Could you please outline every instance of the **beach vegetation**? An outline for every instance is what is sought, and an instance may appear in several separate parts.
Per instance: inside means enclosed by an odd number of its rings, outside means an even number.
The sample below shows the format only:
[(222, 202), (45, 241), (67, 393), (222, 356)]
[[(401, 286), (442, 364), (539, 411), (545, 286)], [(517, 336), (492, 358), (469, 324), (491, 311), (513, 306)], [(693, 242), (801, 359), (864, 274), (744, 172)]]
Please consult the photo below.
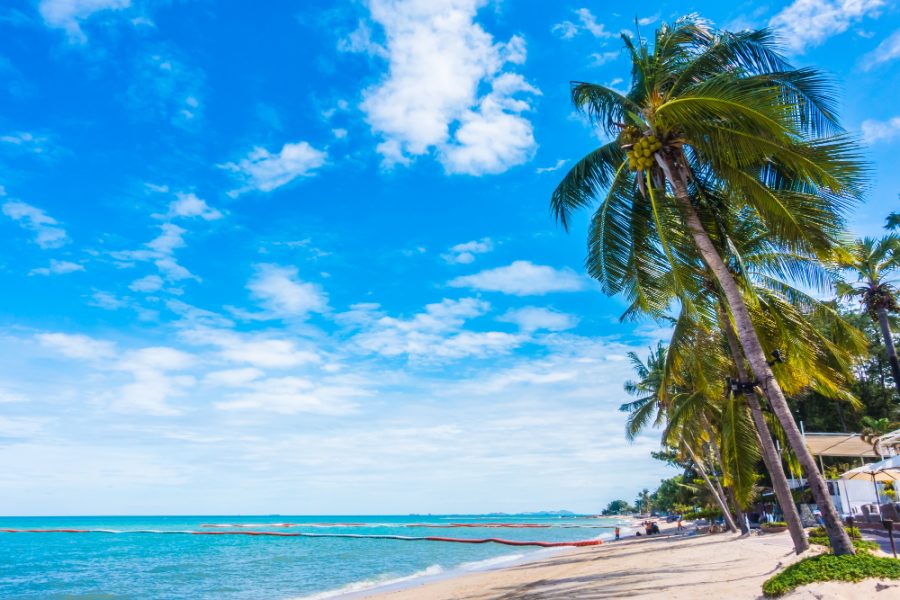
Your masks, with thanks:
[[(808, 377), (803, 360), (841, 374), (844, 347), (833, 339), (820, 339), (832, 352), (823, 355), (781, 326), (794, 317), (778, 318), (800, 299), (782, 284), (792, 280), (814, 285), (833, 263), (845, 236), (845, 214), (860, 198), (866, 177), (855, 140), (843, 133), (835, 111), (836, 97), (832, 84), (816, 69), (795, 69), (782, 56), (771, 32), (764, 30), (735, 33), (717, 31), (695, 16), (661, 26), (651, 38), (622, 36), (632, 64), (631, 86), (625, 93), (600, 84), (573, 82), (573, 104), (611, 139), (573, 165), (553, 193), (550, 205), (558, 221), (567, 228), (575, 211), (600, 201), (590, 221), (587, 269), (608, 294), (624, 294), (630, 304), (625, 319), (646, 313), (662, 319), (673, 305), (680, 306), (671, 345), (669, 367), (659, 402), (631, 420), (666, 418), (665, 441), (694, 464), (728, 519), (728, 500), (736, 511), (757, 484), (746, 472), (760, 448), (746, 444), (746, 439), (781, 437), (805, 473), (836, 555), (855, 552), (833, 507), (824, 482), (795, 422), (786, 394), (806, 388), (835, 399), (854, 402), (842, 379)], [(752, 223), (771, 249), (763, 276), (773, 291), (762, 297), (753, 286), (740, 254), (741, 223)], [(725, 351), (735, 365), (747, 368), (731, 401), (721, 402), (722, 366), (707, 350), (723, 343), (709, 323), (718, 320), (721, 333), (733, 332), (737, 351)], [(776, 339), (795, 345), (786, 367), (766, 330), (780, 331)], [(769, 433), (761, 429), (762, 412), (753, 405), (757, 393), (775, 416)], [(820, 337), (852, 338), (854, 333), (833, 322)], [(798, 552), (805, 543), (796, 518), (786, 514)], [(781, 457), (771, 456), (774, 444), (763, 444), (762, 451), (772, 471)], [(785, 489), (775, 489), (782, 504), (793, 504)]]
[(606, 508), (602, 511), (602, 515), (607, 516), (631, 514), (637, 510), (624, 500), (614, 500), (609, 502)]
[(843, 282), (837, 290), (844, 296), (858, 298), (866, 314), (878, 324), (896, 389), (900, 394), (900, 365), (894, 343), (889, 314), (899, 311), (897, 289), (892, 279), (900, 270), (900, 236), (892, 233), (877, 239), (869, 237), (861, 239), (847, 246), (839, 258), (840, 265), (852, 273), (857, 280), (853, 283)]
[(864, 550), (854, 555), (836, 555), (828, 553), (806, 558), (801, 560), (764, 582), (762, 587), (765, 597), (777, 597), (782, 596), (801, 586), (817, 582), (833, 581), (857, 582), (867, 579), (900, 579), (900, 561), (887, 557), (876, 556)]

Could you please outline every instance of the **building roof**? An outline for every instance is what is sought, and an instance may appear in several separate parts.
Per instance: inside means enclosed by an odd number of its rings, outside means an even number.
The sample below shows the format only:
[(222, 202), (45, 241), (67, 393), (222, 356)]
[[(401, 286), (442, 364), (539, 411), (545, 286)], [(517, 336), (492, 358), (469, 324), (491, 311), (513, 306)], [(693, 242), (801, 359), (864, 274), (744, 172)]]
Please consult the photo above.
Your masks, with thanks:
[(871, 445), (863, 441), (858, 433), (811, 433), (807, 432), (804, 437), (808, 448), (812, 454), (818, 456), (863, 457), (880, 458)]

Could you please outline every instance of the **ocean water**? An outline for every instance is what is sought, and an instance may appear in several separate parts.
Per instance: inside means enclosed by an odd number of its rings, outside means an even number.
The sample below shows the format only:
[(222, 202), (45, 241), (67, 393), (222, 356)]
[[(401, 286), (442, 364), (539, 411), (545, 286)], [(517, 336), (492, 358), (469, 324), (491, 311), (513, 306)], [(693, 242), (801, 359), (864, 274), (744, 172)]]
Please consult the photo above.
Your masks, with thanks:
[[(128, 517), (0, 517), (0, 529), (77, 529), (87, 533), (0, 532), (0, 599), (192, 599), (196, 598), (239, 599), (322, 599), (356, 594), (387, 585), (403, 585), (424, 578), (495, 567), (556, 550), (494, 544), (472, 544), (343, 536), (432, 536), (473, 539), (496, 538), (521, 541), (566, 542), (610, 538), (617, 520), (576, 517), (430, 516), (396, 517), (379, 516), (301, 517), (284, 516)], [(318, 536), (195, 535), (191, 531), (304, 533)], [(540, 526), (536, 527), (496, 527), (501, 524)], [(450, 527), (461, 522), (472, 527)]]

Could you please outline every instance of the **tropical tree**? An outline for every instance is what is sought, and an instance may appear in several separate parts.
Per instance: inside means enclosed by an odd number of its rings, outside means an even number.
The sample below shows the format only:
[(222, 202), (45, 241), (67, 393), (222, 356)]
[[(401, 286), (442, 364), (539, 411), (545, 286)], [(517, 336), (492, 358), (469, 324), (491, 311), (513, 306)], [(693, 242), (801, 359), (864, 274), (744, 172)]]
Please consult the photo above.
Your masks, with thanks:
[[(876, 419), (872, 417), (866, 416), (861, 420), (863, 427), (860, 436), (865, 442), (871, 444), (877, 454), (882, 455), (886, 449), (881, 444), (879, 438), (900, 428), (900, 422), (895, 422), (885, 417)], [(900, 444), (894, 444), (890, 447), (895, 447), (900, 446)]]
[(890, 213), (886, 219), (885, 228), (889, 230), (900, 229), (900, 212), (896, 211)]
[(608, 503), (607, 508), (602, 511), (602, 515), (619, 515), (633, 512), (634, 509), (624, 500), (615, 500)]
[(645, 488), (639, 493), (634, 505), (638, 508), (641, 513), (650, 513), (652, 509), (652, 504), (651, 493), (649, 489)]
[[(677, 378), (684, 384), (681, 390), (669, 389), (675, 382), (667, 370), (667, 349), (661, 341), (651, 352), (645, 364), (635, 353), (629, 353), (629, 357), (638, 376), (639, 381), (627, 381), (624, 386), (626, 392), (639, 398), (635, 401), (622, 404), (619, 410), (629, 413), (626, 423), (626, 435), (631, 441), (649, 424), (656, 426), (666, 424), (666, 432), (663, 436), (663, 443), (688, 456), (694, 469), (699, 473), (722, 512), (729, 528), (734, 531), (737, 527), (728, 507), (726, 494), (715, 477), (712, 461), (704, 457), (705, 451), (701, 449), (705, 442), (716, 443), (710, 432), (708, 420), (699, 421), (708, 417), (696, 409), (697, 400), (707, 397), (702, 393), (686, 392), (692, 384), (683, 377)], [(690, 436), (684, 435), (680, 436), (669, 433), (686, 426), (699, 434)], [(674, 428), (670, 420), (673, 415), (678, 418)], [(702, 374), (698, 374), (697, 381), (703, 381)]]
[[(647, 252), (639, 270), (644, 278), (656, 277), (665, 264), (679, 262), (672, 242), (687, 236), (712, 274), (723, 295), (752, 374), (764, 390), (792, 448), (805, 471), (810, 489), (821, 511), (834, 553), (849, 554), (855, 552), (829, 497), (828, 490), (794, 420), (779, 382), (774, 374), (737, 281), (722, 257), (722, 240), (715, 225), (737, 208), (752, 211), (779, 245), (829, 257), (844, 232), (844, 212), (858, 197), (864, 180), (854, 141), (842, 133), (835, 113), (832, 87), (815, 69), (794, 69), (778, 52), (771, 31), (717, 32), (696, 18), (685, 18), (672, 25), (661, 25), (652, 41), (622, 36), (632, 62), (631, 88), (625, 93), (593, 83), (573, 82), (572, 102), (613, 139), (578, 161), (555, 190), (550, 203), (558, 221), (567, 228), (574, 210), (589, 206), (597, 196), (603, 197), (590, 223), (588, 269), (611, 294), (620, 292), (629, 273), (631, 249)], [(695, 290), (689, 281), (675, 281), (681, 301), (689, 307)]]
[(879, 325), (883, 342), (885, 346), (896, 390), (900, 393), (900, 366), (890, 325), (889, 313), (900, 311), (897, 298), (897, 290), (890, 277), (900, 270), (900, 235), (890, 234), (878, 239), (868, 237), (855, 241), (840, 258), (840, 264), (857, 275), (855, 284), (845, 284), (840, 287), (841, 295), (858, 297), (866, 313)]

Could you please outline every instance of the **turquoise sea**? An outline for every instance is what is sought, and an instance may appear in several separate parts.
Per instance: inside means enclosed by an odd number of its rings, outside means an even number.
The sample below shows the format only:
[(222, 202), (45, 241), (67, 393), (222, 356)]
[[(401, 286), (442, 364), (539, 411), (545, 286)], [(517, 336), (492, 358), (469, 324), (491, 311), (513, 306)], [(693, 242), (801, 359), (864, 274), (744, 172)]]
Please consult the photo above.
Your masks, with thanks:
[[(143, 598), (291, 599), (343, 597), (386, 585), (404, 585), (423, 577), (436, 577), (500, 566), (559, 549), (509, 546), (492, 543), (476, 544), (337, 536), (391, 535), (412, 537), (495, 538), (523, 541), (560, 542), (611, 538), (616, 520), (579, 517), (432, 516), (333, 516), (47, 517), (0, 517), (0, 529), (75, 529), (89, 532), (0, 532), (0, 599), (120, 599)], [(197, 535), (191, 532), (268, 532), (314, 534), (318, 536)]]

